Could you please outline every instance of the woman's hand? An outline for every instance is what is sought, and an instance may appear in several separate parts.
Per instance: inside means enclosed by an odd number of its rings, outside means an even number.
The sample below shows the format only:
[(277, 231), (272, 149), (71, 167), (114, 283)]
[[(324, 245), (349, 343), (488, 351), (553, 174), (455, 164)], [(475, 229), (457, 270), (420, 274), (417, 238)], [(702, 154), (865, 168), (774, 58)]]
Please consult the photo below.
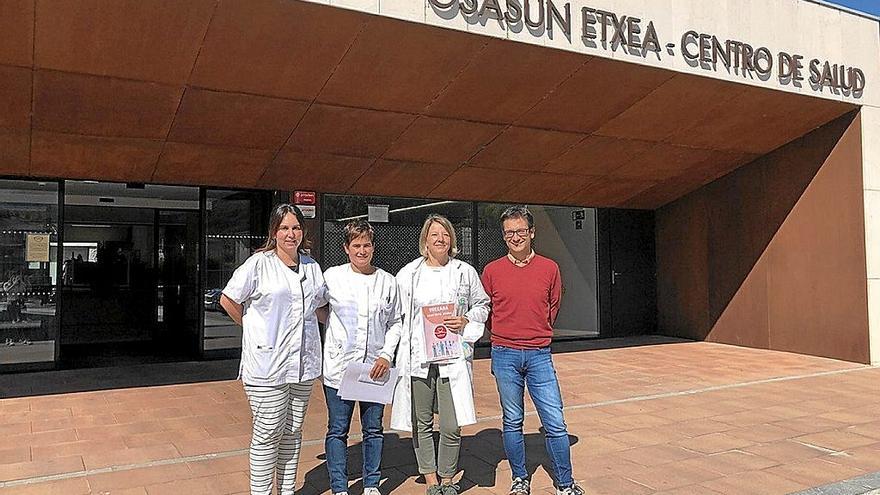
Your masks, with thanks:
[(462, 316), (454, 316), (452, 317), (448, 317), (444, 319), (444, 325), (451, 331), (455, 333), (460, 334), (465, 326), (469, 321), (466, 317)]
[(242, 326), (243, 309), (243, 305), (237, 303), (229, 298), (225, 294), (221, 294), (220, 300), (220, 304), (234, 322), (238, 325)]
[(374, 380), (378, 380), (387, 374), (390, 367), (389, 361), (384, 358), (380, 357), (376, 359), (376, 360), (372, 369), (370, 373), (370, 378)]

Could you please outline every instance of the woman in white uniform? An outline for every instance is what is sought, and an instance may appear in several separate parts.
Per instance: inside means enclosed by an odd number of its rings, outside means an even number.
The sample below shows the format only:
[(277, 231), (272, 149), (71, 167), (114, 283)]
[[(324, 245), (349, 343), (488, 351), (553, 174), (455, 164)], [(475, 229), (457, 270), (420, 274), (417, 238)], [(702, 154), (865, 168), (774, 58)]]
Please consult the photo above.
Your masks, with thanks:
[(293, 495), (302, 436), (301, 430), (313, 383), (321, 373), (321, 347), (315, 312), (315, 293), (324, 285), (320, 266), (302, 251), (304, 243), (304, 220), (301, 211), (293, 205), (281, 204), (274, 208), (269, 221), (269, 234), (265, 245), (238, 268), (223, 291), (220, 303), (234, 321), (243, 326), (240, 376), (253, 414), (253, 429), (250, 450), (250, 486), (252, 495), (270, 495), (276, 476), (278, 495)]
[(324, 274), (325, 286), (322, 296), (329, 304), (324, 350), (323, 383), (329, 418), (325, 446), (331, 490), (334, 495), (348, 494), (348, 479), (346, 450), (350, 426), (355, 406), (358, 405), (362, 432), (364, 495), (378, 495), (383, 439), (383, 423), (384, 404), (345, 400), (340, 397), (339, 390), (344, 372), (351, 363), (373, 363), (370, 376), (377, 380), (387, 373), (400, 337), (401, 323), (400, 306), (396, 281), (391, 274), (372, 266), (374, 229), (365, 220), (355, 220), (346, 225), (344, 247), (350, 263), (329, 268)]
[[(454, 228), (446, 217), (432, 214), (424, 221), (419, 240), (420, 257), (406, 265), (397, 275), (403, 314), (403, 326), (396, 362), (401, 377), (395, 390), (391, 423), (393, 429), (412, 432), (414, 448), (420, 472), (426, 478), (428, 495), (455, 495), (458, 491), (452, 480), (457, 472), (461, 438), (461, 427), (476, 422), (473, 398), (472, 369), (473, 344), (482, 336), (489, 311), (489, 299), (483, 288), (476, 270), (470, 265), (454, 258), (458, 252)], [(421, 308), (427, 305), (453, 303), (457, 309), (456, 316), (445, 319), (443, 323), (450, 331), (460, 334), (463, 350), (460, 356), (440, 364), (427, 364), (424, 343), (424, 326)], [(439, 414), (440, 440), (436, 453), (433, 439), (434, 403)]]

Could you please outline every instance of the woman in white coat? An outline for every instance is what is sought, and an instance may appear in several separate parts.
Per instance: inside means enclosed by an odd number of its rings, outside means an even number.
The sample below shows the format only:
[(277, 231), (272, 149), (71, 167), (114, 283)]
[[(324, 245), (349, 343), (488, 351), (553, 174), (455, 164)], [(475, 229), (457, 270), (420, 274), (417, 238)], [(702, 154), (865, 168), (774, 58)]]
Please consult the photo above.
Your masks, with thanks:
[(400, 336), (401, 314), (396, 281), (391, 274), (372, 266), (374, 229), (365, 220), (355, 220), (346, 225), (344, 247), (350, 263), (329, 268), (324, 275), (325, 284), (319, 304), (324, 301), (330, 302), (324, 346), (323, 377), (325, 395), (328, 411), (328, 429), (325, 440), (325, 449), (332, 494), (337, 495), (348, 495), (347, 441), (354, 408), (358, 406), (362, 431), (363, 473), (364, 495), (379, 495), (380, 470), (383, 442), (383, 421), (384, 404), (346, 400), (340, 397), (339, 390), (345, 369), (352, 363), (373, 363), (370, 376), (377, 380), (388, 372)]
[(252, 495), (270, 495), (277, 475), (277, 494), (293, 495), (302, 436), (301, 430), (313, 383), (321, 373), (321, 347), (315, 312), (315, 293), (324, 285), (320, 265), (301, 251), (305, 236), (303, 215), (297, 207), (283, 203), (274, 208), (269, 221), (269, 236), (264, 246), (237, 268), (223, 291), (220, 303), (234, 321), (243, 327), (240, 374), (253, 416), (253, 428), (250, 449), (250, 487)]
[[(406, 265), (397, 275), (404, 319), (396, 362), (401, 377), (395, 390), (391, 422), (392, 429), (412, 432), (414, 448), (420, 471), (426, 478), (428, 495), (455, 495), (458, 489), (451, 480), (457, 472), (462, 427), (476, 422), (472, 382), (472, 345), (482, 336), (489, 311), (489, 299), (482, 286), (477, 272), (471, 265), (453, 258), (458, 252), (455, 232), (451, 222), (443, 216), (432, 214), (424, 221), (419, 240), (420, 257)], [(441, 364), (426, 363), (424, 343), (424, 327), (421, 308), (426, 305), (452, 303), (459, 308), (455, 316), (445, 319), (444, 324), (449, 330), (461, 335), (463, 350), (461, 356)], [(436, 402), (440, 425), (440, 443), (436, 453), (433, 438), (434, 406)]]

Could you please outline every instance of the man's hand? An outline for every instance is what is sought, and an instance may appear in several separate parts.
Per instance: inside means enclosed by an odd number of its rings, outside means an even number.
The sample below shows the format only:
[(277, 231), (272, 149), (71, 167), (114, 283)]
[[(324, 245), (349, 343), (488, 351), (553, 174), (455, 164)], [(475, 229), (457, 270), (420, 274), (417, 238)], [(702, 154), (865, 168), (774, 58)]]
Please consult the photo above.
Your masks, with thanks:
[(460, 334), (465, 326), (469, 321), (466, 317), (462, 316), (454, 316), (452, 317), (448, 317), (444, 319), (444, 325), (451, 331), (455, 333)]
[(370, 373), (370, 378), (374, 380), (378, 380), (387, 374), (390, 368), (390, 362), (384, 358), (380, 357), (376, 359), (376, 360), (372, 369)]

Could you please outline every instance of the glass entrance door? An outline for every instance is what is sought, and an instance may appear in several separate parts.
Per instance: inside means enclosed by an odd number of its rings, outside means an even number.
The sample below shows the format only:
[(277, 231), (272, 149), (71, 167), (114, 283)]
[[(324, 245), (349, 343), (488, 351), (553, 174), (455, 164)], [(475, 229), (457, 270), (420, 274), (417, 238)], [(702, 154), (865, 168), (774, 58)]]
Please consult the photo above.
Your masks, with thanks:
[(72, 181), (66, 181), (65, 186), (61, 256), (63, 260), (60, 338), (60, 363), (62, 367), (85, 367), (110, 366), (191, 359), (198, 356), (198, 282), (197, 269), (199, 233), (199, 188)]
[(155, 248), (158, 280), (156, 287), (157, 310), (156, 314), (157, 324), (154, 339), (157, 344), (170, 349), (196, 351), (199, 346), (199, 302), (198, 279), (199, 229), (199, 211), (174, 211), (158, 210), (157, 215), (157, 240)]

